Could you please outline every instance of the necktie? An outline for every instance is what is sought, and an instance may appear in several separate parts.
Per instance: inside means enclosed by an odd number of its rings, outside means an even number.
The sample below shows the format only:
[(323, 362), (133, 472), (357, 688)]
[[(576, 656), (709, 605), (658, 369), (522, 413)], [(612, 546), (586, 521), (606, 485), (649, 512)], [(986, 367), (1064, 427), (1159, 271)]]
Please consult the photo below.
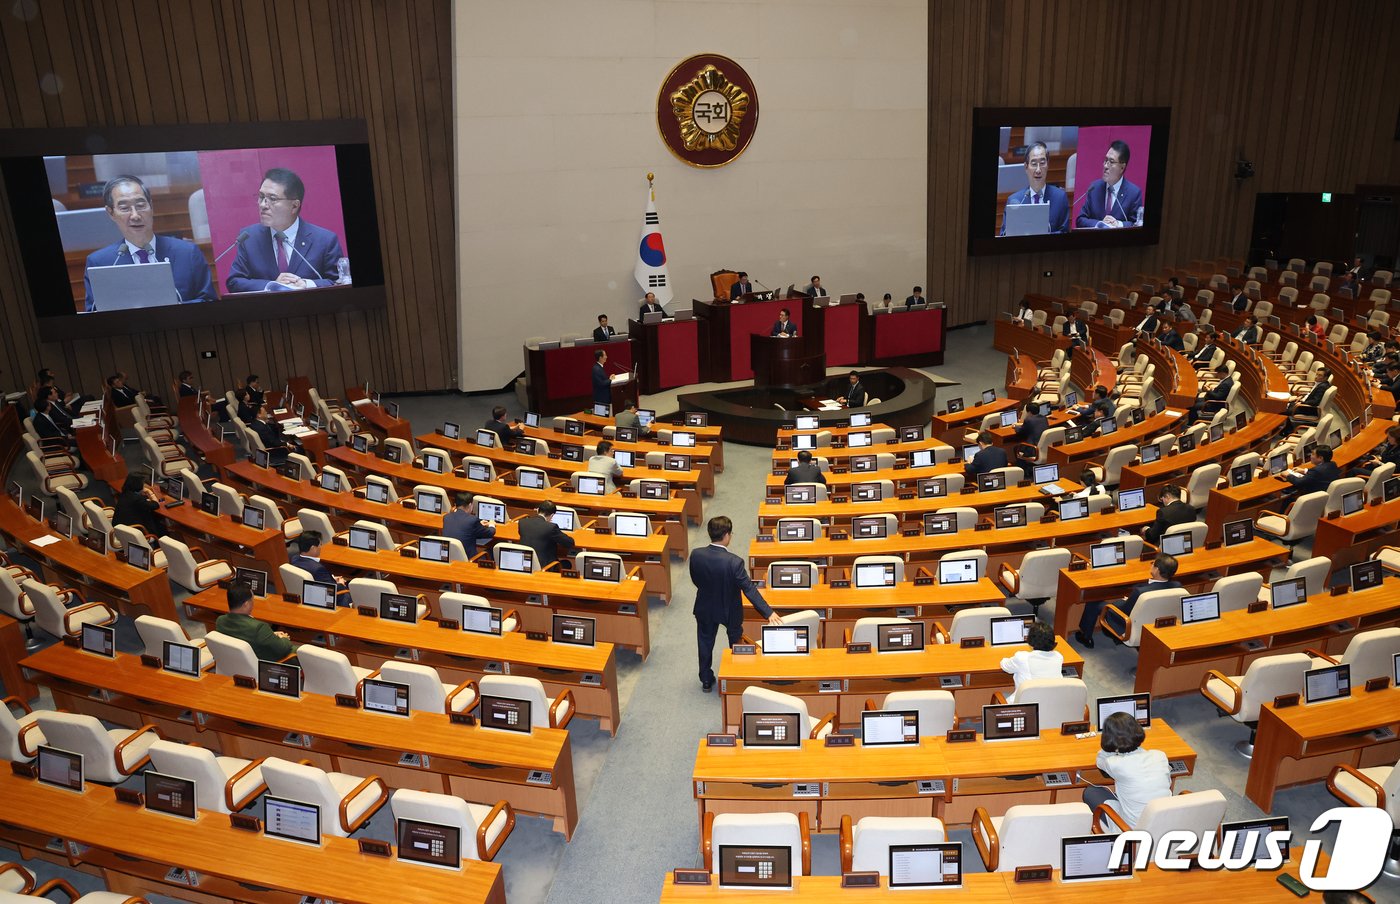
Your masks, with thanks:
[(1113, 215), (1114, 205), (1116, 194), (1116, 189), (1110, 188), (1108, 191), (1108, 206), (1106, 211), (1106, 215)]
[(1041, 198), (1039, 193), (1033, 193), (1033, 204), (1037, 205), (1041, 203)]
[(285, 247), (286, 237), (285, 233), (281, 232), (277, 232), (274, 236), (277, 252), (277, 260), (279, 273), (283, 273), (288, 272), (288, 260)]
[(145, 247), (138, 250), (137, 255), (138, 259), (141, 264), (145, 264), (150, 262), (150, 256), (148, 251)]

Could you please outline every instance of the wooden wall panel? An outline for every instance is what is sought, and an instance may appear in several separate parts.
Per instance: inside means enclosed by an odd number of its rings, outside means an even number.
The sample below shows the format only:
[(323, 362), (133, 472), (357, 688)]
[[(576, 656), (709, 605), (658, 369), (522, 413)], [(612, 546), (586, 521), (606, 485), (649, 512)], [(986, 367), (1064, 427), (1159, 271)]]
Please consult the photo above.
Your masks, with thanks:
[[(25, 1), (0, 12), (0, 129), (362, 118), (368, 122), (388, 305), (384, 311), (361, 311), (41, 344), (15, 242), (16, 228), (0, 191), (0, 387), (25, 387), (41, 364), (54, 368), (64, 385), (93, 391), (110, 371), (123, 368), (142, 386), (163, 387), (184, 366), (193, 370), (204, 387), (227, 388), (253, 371), (269, 386), (292, 374), (305, 374), (331, 395), (367, 379), (386, 392), (433, 390), (455, 386), (456, 337), (451, 115), (451, 0), (302, 0), (292, 4), (263, 0), (45, 0)], [(216, 350), (217, 360), (199, 360), (203, 349)], [(62, 81), (55, 92), (49, 73)]]
[[(1387, 67), (1387, 49), (1400, 39), (1400, 7), (1389, 0), (1180, 0), (1169, 3), (1123, 3), (1104, 0), (933, 0), (930, 12), (930, 120), (928, 256), (931, 283), (942, 285), (953, 325), (989, 319), (1027, 291), (1062, 292), (1071, 284), (1119, 280), (1197, 259), (1246, 254), (1256, 192), (1303, 191), (1350, 192), (1358, 184), (1400, 184), (1400, 143), (1393, 140), (1394, 117), (1400, 105), (1400, 82)], [(971, 258), (965, 252), (971, 110), (990, 106), (1169, 106), (1173, 109), (1168, 171), (1161, 243), (1152, 247)], [(1239, 153), (1256, 163), (1256, 177), (1241, 185), (1232, 176)]]

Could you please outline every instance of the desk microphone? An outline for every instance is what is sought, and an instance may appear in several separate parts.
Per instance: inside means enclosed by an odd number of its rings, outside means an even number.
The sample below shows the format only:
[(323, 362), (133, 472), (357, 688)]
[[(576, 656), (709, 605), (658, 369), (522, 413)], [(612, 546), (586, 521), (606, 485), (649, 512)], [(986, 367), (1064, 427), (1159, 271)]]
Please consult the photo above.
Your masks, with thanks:
[(248, 232), (245, 230), (239, 233), (235, 240), (214, 259), (214, 263), (217, 263), (232, 250), (237, 246), (240, 246), (248, 237)]
[(317, 279), (323, 281), (325, 279), (317, 268), (296, 248), (295, 244), (293, 244), (293, 252), (309, 265), (315, 274)]
[(125, 241), (121, 242), (111, 265), (109, 266), (115, 266), (122, 255), (125, 253), (130, 254), (127, 250), (127, 245)]

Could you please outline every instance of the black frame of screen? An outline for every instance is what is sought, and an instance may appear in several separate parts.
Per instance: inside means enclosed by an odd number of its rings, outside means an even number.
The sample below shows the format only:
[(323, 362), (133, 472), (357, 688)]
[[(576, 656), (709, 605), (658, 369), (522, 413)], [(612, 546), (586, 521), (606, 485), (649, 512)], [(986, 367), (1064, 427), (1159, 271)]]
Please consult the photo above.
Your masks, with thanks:
[[(314, 121), (163, 125), (133, 127), (0, 130), (0, 178), (4, 179), (16, 236), (41, 339), (49, 342), (298, 317), (380, 308), (387, 304), (368, 129), (365, 120)], [(43, 156), (162, 152), (334, 145), (335, 149), (347, 244), (355, 249), (352, 286), (302, 297), (291, 306), (284, 292), (212, 302), (110, 312), (76, 313), (43, 161)]]
[[(1166, 172), (1171, 113), (1170, 107), (974, 107), (969, 173), (968, 230), (968, 255), (974, 256), (1153, 245), (1159, 243)], [(1106, 125), (1146, 125), (1152, 128), (1145, 196), (1153, 201), (1145, 205), (1144, 225), (1140, 228), (1117, 230), (1072, 230), (1064, 235), (996, 237), (997, 195), (997, 166), (990, 161), (999, 153), (999, 128), (1007, 126), (1044, 126), (1048, 125), (1074, 125), (1082, 128)]]

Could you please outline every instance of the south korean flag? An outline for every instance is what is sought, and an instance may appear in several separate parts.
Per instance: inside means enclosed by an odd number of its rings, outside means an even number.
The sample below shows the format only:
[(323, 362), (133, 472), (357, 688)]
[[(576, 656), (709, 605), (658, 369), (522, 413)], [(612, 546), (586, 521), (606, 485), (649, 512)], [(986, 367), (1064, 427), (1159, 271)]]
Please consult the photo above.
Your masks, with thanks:
[(656, 210), (654, 192), (649, 182), (648, 197), (638, 247), (637, 258), (634, 268), (634, 276), (643, 293), (651, 292), (655, 294), (657, 301), (664, 306), (672, 301), (673, 293), (669, 278), (666, 254), (659, 226), (659, 218)]

